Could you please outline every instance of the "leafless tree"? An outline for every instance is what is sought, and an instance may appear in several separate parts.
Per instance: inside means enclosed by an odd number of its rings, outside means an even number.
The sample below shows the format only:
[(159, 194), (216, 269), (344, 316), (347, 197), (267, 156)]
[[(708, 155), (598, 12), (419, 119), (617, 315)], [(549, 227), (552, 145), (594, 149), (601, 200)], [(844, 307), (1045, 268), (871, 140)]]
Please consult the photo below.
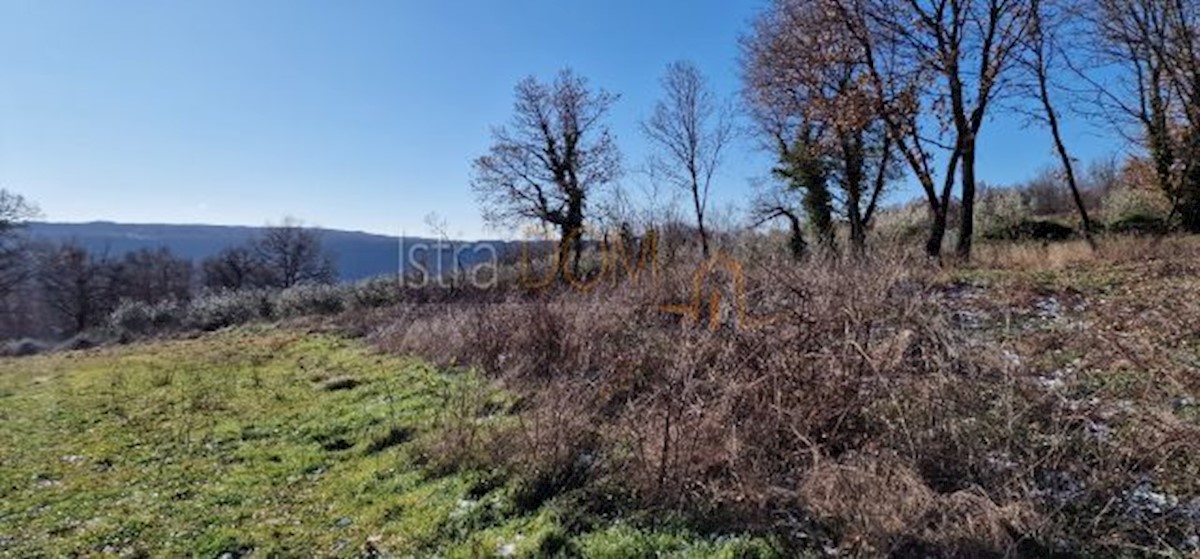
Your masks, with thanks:
[(900, 20), (889, 21), (893, 34), (902, 41), (903, 47), (933, 73), (939, 85), (929, 90), (934, 116), (950, 121), (955, 141), (954, 148), (961, 159), (961, 220), (957, 252), (960, 258), (969, 259), (972, 247), (976, 182), (975, 169), (977, 140), (989, 108), (1003, 89), (1016, 51), (1022, 44), (1034, 12), (1031, 0), (909, 0)]
[(1128, 135), (1146, 148), (1159, 187), (1173, 202), (1172, 214), (1181, 217), (1183, 226), (1189, 231), (1200, 232), (1200, 7), (1195, 0), (1092, 0), (1084, 4), (1090, 48), (1086, 60), (1073, 64), (1073, 68), (1092, 88), (1099, 113), (1122, 129), (1130, 124), (1136, 125), (1136, 133)]
[(430, 262), (423, 263), (421, 267), (428, 273), (434, 273), (453, 290), (461, 289), (467, 275), (469, 267), (465, 261), (461, 245), (452, 238), (449, 223), (446, 218), (435, 212), (431, 212), (425, 216), (424, 221), (426, 226), (433, 237), (434, 245), (423, 256), (432, 255), (435, 260), (433, 271), (429, 269)]
[(1066, 145), (1062, 131), (1061, 115), (1057, 108), (1054, 85), (1051, 76), (1066, 74), (1067, 70), (1063, 63), (1063, 50), (1060, 44), (1059, 32), (1070, 24), (1070, 19), (1078, 15), (1073, 8), (1074, 3), (1051, 0), (1032, 0), (1031, 16), (1024, 48), (1017, 60), (1026, 73), (1024, 88), (1027, 96), (1035, 99), (1041, 110), (1032, 112), (1031, 116), (1045, 124), (1051, 135), (1056, 153), (1059, 158), (1063, 175), (1080, 218), (1084, 236), (1092, 250), (1096, 249), (1093, 227), (1078, 181), (1074, 162)]
[(26, 221), (37, 216), (39, 212), (34, 205), (21, 196), (0, 188), (0, 299), (6, 297), (12, 290), (26, 279), (31, 271), (28, 265), (27, 248), (23, 242), (19, 233)]
[(788, 246), (791, 256), (796, 260), (803, 260), (808, 255), (808, 245), (804, 237), (803, 216), (798, 209), (802, 204), (794, 199), (798, 193), (796, 189), (783, 185), (767, 185), (755, 195), (750, 210), (750, 214), (752, 221), (752, 227), (757, 228), (773, 220), (782, 219), (786, 221), (789, 233)]
[(272, 282), (261, 261), (249, 246), (235, 246), (226, 248), (218, 253), (203, 260), (200, 265), (201, 283), (206, 288), (218, 290), (236, 290), (249, 288), (268, 287)]
[(599, 189), (617, 179), (621, 172), (620, 152), (604, 120), (618, 96), (602, 90), (590, 89), (586, 80), (569, 70), (563, 70), (552, 84), (542, 83), (532, 76), (523, 80), (516, 86), (513, 119), (508, 127), (497, 127), (492, 133), (494, 143), (487, 154), (474, 160), (472, 188), (483, 209), (484, 219), (496, 225), (516, 225), (522, 222), (533, 222), (557, 228), (559, 232), (559, 277), (564, 275), (567, 255), (574, 250), (573, 268), (577, 275), (589, 199)]
[(192, 286), (193, 267), (191, 261), (174, 256), (169, 249), (164, 247), (156, 249), (143, 249), (125, 254), (120, 260), (114, 263), (114, 290), (118, 298), (150, 303), (155, 303), (163, 301), (184, 301), (190, 298)]
[(662, 178), (690, 195), (700, 237), (703, 256), (707, 259), (710, 255), (709, 238), (705, 222), (710, 189), (715, 175), (734, 133), (732, 114), (727, 105), (718, 101), (700, 70), (690, 62), (679, 61), (669, 65), (661, 81), (665, 97), (657, 103), (651, 116), (642, 123), (643, 134), (658, 148), (649, 161), (653, 177)]
[(1091, 161), (1083, 170), (1081, 181), (1081, 186), (1085, 196), (1085, 201), (1091, 210), (1099, 207), (1101, 200), (1119, 186), (1121, 179), (1121, 165), (1117, 157), (1111, 156)]
[(5, 189), (0, 189), (0, 235), (8, 234), (20, 227), (26, 220), (36, 217), (39, 213), (37, 207), (28, 201), (22, 196), (11, 192)]
[(316, 283), (333, 283), (336, 279), (336, 269), (333, 255), (324, 248), (320, 231), (305, 227), (298, 221), (288, 217), (282, 224), (268, 227), (252, 244), (253, 252), (265, 270), (273, 287), (288, 288), (301, 284)]
[(50, 247), (40, 255), (37, 271), (37, 280), (47, 304), (65, 325), (69, 333), (77, 333), (97, 324), (107, 315), (115, 302), (113, 295), (113, 277), (111, 264), (106, 258), (94, 256), (85, 248), (71, 243)]

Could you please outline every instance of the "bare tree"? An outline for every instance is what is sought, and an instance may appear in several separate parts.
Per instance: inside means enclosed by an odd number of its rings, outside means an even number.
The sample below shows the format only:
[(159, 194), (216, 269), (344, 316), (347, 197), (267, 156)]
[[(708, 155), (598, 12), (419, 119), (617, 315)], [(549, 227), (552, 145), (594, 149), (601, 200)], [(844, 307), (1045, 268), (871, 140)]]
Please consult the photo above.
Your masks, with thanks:
[(203, 260), (200, 265), (201, 283), (205, 288), (220, 290), (236, 290), (250, 288), (267, 287), (272, 283), (270, 276), (256, 253), (248, 246), (237, 246), (224, 249), (220, 252)]
[(336, 280), (336, 269), (333, 255), (326, 250), (323, 244), (320, 232), (314, 229), (304, 227), (299, 221), (289, 218), (279, 225), (267, 227), (261, 236), (253, 241), (252, 250), (268, 275), (273, 286), (283, 288), (289, 288), (300, 284), (315, 283), (320, 284), (331, 283)]
[(661, 177), (690, 194), (700, 237), (703, 256), (707, 259), (710, 255), (709, 236), (706, 230), (705, 217), (712, 182), (734, 132), (732, 114), (727, 105), (718, 102), (700, 70), (690, 62), (679, 61), (669, 65), (661, 81), (665, 97), (657, 103), (652, 116), (642, 123), (642, 131), (657, 148), (649, 163), (654, 177)]
[(512, 225), (531, 221), (557, 228), (559, 232), (559, 277), (564, 276), (567, 256), (574, 249), (573, 268), (577, 275), (589, 198), (600, 188), (615, 181), (621, 173), (620, 152), (604, 121), (617, 96), (602, 90), (591, 90), (585, 79), (564, 69), (552, 84), (545, 84), (532, 77), (522, 80), (515, 88), (514, 115), (509, 127), (497, 127), (492, 133), (494, 143), (487, 154), (475, 160), (472, 188), (483, 209), (484, 218), (491, 223)]
[(37, 207), (28, 201), (22, 196), (11, 192), (5, 189), (0, 189), (0, 235), (8, 234), (22, 226), (26, 220), (36, 217), (39, 213)]
[(808, 245), (804, 237), (803, 224), (803, 216), (797, 208), (802, 204), (793, 199), (797, 195), (797, 190), (786, 186), (774, 185), (761, 190), (756, 194), (751, 206), (750, 214), (753, 221), (752, 227), (757, 228), (772, 220), (783, 219), (787, 222), (789, 232), (788, 247), (793, 260), (802, 260), (808, 255)]
[(26, 280), (31, 271), (28, 265), (27, 249), (24, 244), (19, 233), (26, 221), (37, 216), (39, 212), (36, 207), (21, 196), (0, 188), (0, 299), (4, 298), (17, 286)]
[(151, 303), (166, 301), (185, 301), (190, 298), (192, 285), (193, 269), (191, 261), (174, 256), (167, 247), (155, 249), (143, 249), (125, 254), (121, 259), (113, 264), (115, 280), (113, 288), (119, 298)]
[[(451, 290), (459, 290), (467, 275), (468, 265), (463, 261), (464, 256), (461, 245), (452, 239), (449, 223), (446, 218), (435, 212), (431, 212), (425, 216), (424, 221), (435, 242), (431, 251), (436, 261), (435, 266), (436, 274), (442, 281), (447, 282)], [(429, 272), (427, 261), (423, 266)]]
[(900, 10), (900, 19), (889, 22), (893, 33), (902, 42), (903, 48), (934, 74), (937, 85), (929, 91), (933, 116), (949, 121), (954, 134), (953, 149), (961, 158), (961, 219), (957, 252), (960, 258), (969, 259), (972, 247), (976, 183), (975, 168), (977, 140), (989, 108), (1002, 90), (1015, 53), (1023, 42), (1033, 12), (1030, 0), (907, 0), (907, 10)]
[(37, 280), (47, 304), (65, 325), (69, 333), (77, 333), (97, 324), (106, 317), (115, 302), (112, 290), (113, 284), (110, 264), (107, 259), (94, 256), (81, 246), (70, 244), (49, 247), (40, 257), (37, 272)]
[(1062, 132), (1062, 126), (1052, 90), (1051, 73), (1056, 75), (1067, 72), (1061, 65), (1062, 53), (1058, 37), (1058, 31), (1068, 25), (1068, 20), (1074, 16), (1074, 10), (1067, 9), (1072, 5), (1060, 3), (1054, 0), (1034, 0), (1031, 19), (1023, 55), (1019, 60), (1028, 74), (1030, 95), (1041, 105), (1041, 111), (1034, 113), (1036, 119), (1040, 120), (1048, 127), (1062, 167), (1063, 174), (1080, 217), (1084, 236), (1090, 247), (1095, 250), (1094, 228), (1079, 186), (1074, 163), (1066, 145)]
[(1088, 37), (1091, 47), (1086, 61), (1073, 64), (1076, 73), (1092, 86), (1098, 112), (1121, 129), (1132, 123), (1138, 130), (1131, 137), (1146, 148), (1159, 187), (1173, 203), (1172, 215), (1181, 217), (1184, 229), (1200, 233), (1200, 6), (1193, 0), (1093, 0), (1085, 4)]

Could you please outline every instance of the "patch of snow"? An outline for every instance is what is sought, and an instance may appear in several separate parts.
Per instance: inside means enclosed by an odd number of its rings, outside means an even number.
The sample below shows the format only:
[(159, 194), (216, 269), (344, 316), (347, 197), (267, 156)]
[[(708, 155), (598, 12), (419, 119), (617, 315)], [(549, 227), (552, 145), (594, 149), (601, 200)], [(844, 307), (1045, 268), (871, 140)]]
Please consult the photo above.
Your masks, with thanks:
[(1039, 376), (1034, 380), (1047, 390), (1054, 391), (1061, 389), (1065, 386), (1065, 378), (1067, 373), (1063, 370), (1057, 370), (1047, 375)]
[(1062, 305), (1056, 297), (1051, 296), (1040, 300), (1035, 304), (1035, 309), (1039, 317), (1045, 319), (1055, 319), (1060, 318), (1062, 311)]
[(471, 513), (477, 505), (477, 501), (466, 499), (460, 499), (457, 503), (456, 507), (450, 514), (451, 518), (461, 518)]
[(1098, 412), (1098, 416), (1105, 421), (1110, 421), (1115, 418), (1126, 415), (1132, 414), (1135, 409), (1134, 404), (1128, 400), (1119, 400), (1107, 406)]
[(1076, 479), (1068, 473), (1052, 471), (1041, 475), (1033, 494), (1057, 506), (1069, 505), (1079, 499), (1085, 491), (1086, 487), (1084, 483)]
[(1107, 442), (1111, 437), (1113, 431), (1112, 427), (1100, 422), (1089, 420), (1085, 426), (1085, 430), (1088, 436), (1096, 440), (1103, 442)]
[(1179, 501), (1176, 496), (1154, 490), (1153, 486), (1147, 482), (1142, 482), (1126, 493), (1126, 499), (1127, 511), (1130, 516), (1136, 518), (1144, 518), (1152, 516), (1160, 516), (1174, 511), (1179, 505)]
[(957, 327), (969, 330), (978, 330), (983, 328), (985, 316), (981, 313), (968, 310), (958, 310), (953, 313), (952, 320)]
[(1015, 468), (1018, 464), (1012, 460), (1008, 452), (999, 452), (997, 453), (993, 453), (987, 457), (988, 464), (997, 471), (1007, 471)]

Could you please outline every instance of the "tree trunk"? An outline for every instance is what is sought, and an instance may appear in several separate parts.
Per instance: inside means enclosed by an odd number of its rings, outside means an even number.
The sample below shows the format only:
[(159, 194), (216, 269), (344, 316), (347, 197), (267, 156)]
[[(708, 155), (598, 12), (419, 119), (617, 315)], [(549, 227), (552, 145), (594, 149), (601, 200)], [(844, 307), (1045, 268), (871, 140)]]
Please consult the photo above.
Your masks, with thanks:
[(581, 257), (583, 250), (583, 243), (582, 230), (578, 229), (579, 233), (573, 238), (574, 251), (572, 263), (572, 267), (573, 277), (580, 278), (580, 267)]
[(862, 131), (848, 137), (843, 136), (842, 146), (846, 197), (846, 211), (850, 229), (851, 248), (856, 257), (865, 254), (866, 236), (865, 223), (861, 206), (865, 180), (865, 160)]
[(812, 221), (819, 243), (828, 256), (832, 256), (837, 253), (836, 238), (836, 233), (833, 222), (831, 197), (827, 189), (823, 187), (811, 189), (806, 193), (805, 200), (806, 209)]
[(860, 256), (864, 254), (866, 249), (866, 233), (865, 224), (858, 208), (854, 207), (849, 211), (850, 231), (850, 235), (852, 248), (856, 256)]
[(962, 190), (961, 213), (960, 235), (958, 240), (957, 255), (962, 261), (968, 261), (971, 257), (974, 228), (974, 210), (976, 181), (975, 176), (975, 141), (973, 137), (964, 142), (962, 153)]
[(562, 239), (560, 245), (561, 263), (560, 280), (567, 265), (567, 256), (571, 256), (571, 274), (573, 278), (579, 279), (580, 261), (583, 249), (584, 202), (582, 196), (576, 194), (571, 197), (567, 210), (566, 220), (562, 225)]
[(1080, 215), (1083, 232), (1086, 241), (1094, 252), (1097, 247), (1093, 234), (1093, 226), (1078, 186), (1073, 164), (1061, 134), (1057, 116), (1050, 102), (1044, 81), (1041, 86), (1044, 106), (1054, 142), (1063, 167), (1067, 183), (1071, 191), (1074, 202)]
[(699, 185), (693, 184), (692, 192), (695, 212), (696, 211), (698, 231), (700, 238), (703, 258), (707, 261), (710, 257), (710, 251), (707, 233), (704, 222), (704, 209), (700, 198)]
[(1200, 163), (1195, 160), (1200, 151), (1200, 131), (1192, 130), (1189, 134), (1188, 148), (1189, 156), (1188, 167), (1182, 178), (1181, 190), (1177, 206), (1180, 213), (1181, 225), (1187, 233), (1200, 233)]
[(935, 260), (940, 259), (942, 246), (947, 228), (947, 210), (945, 206), (941, 206), (931, 209), (933, 220), (931, 224), (929, 236), (925, 246), (925, 250), (928, 257)]
[(1044, 49), (1053, 47), (1047, 42), (1041, 27), (1041, 4), (1035, 4), (1033, 8), (1032, 33), (1035, 42), (1035, 64), (1034, 69), (1038, 87), (1039, 96), (1057, 153), (1063, 166), (1065, 176), (1080, 217), (1085, 240), (1094, 252), (1097, 246), (1093, 236), (1093, 227), (1085, 205), (1078, 187), (1073, 164), (1061, 134), (1059, 121), (1050, 96), (1047, 57)]
[(569, 260), (572, 252), (573, 236), (573, 227), (565, 223), (560, 226), (560, 238), (558, 244), (558, 250), (555, 275), (558, 282), (565, 283), (568, 277), (567, 273)]
[(790, 231), (789, 246), (793, 259), (797, 261), (803, 260), (807, 255), (808, 247), (803, 235), (803, 227), (801, 221), (797, 216), (788, 214), (787, 217), (789, 221)]

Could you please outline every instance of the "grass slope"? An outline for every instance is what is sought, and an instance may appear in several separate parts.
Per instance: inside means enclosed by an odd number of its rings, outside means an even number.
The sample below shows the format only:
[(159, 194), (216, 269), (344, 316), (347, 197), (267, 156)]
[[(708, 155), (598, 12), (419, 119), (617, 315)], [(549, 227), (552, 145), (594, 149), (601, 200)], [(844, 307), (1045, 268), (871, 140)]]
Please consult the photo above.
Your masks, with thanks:
[(506, 396), (486, 389), (470, 374), (441, 372), (419, 361), (388, 356), (341, 338), (264, 328), (229, 331), (198, 338), (0, 362), (0, 556), (392, 556), (584, 555), (598, 557), (661, 556), (770, 556), (772, 551), (763, 541), (744, 538), (701, 538), (681, 529), (644, 529), (623, 521), (589, 525), (585, 531), (564, 529), (565, 505), (553, 501), (520, 511), (513, 503), (513, 484), (496, 473), (466, 471), (444, 474), (422, 465), (420, 443), (434, 437), (450, 400), (467, 388), (483, 393), (491, 412), (476, 421), (505, 421)]

